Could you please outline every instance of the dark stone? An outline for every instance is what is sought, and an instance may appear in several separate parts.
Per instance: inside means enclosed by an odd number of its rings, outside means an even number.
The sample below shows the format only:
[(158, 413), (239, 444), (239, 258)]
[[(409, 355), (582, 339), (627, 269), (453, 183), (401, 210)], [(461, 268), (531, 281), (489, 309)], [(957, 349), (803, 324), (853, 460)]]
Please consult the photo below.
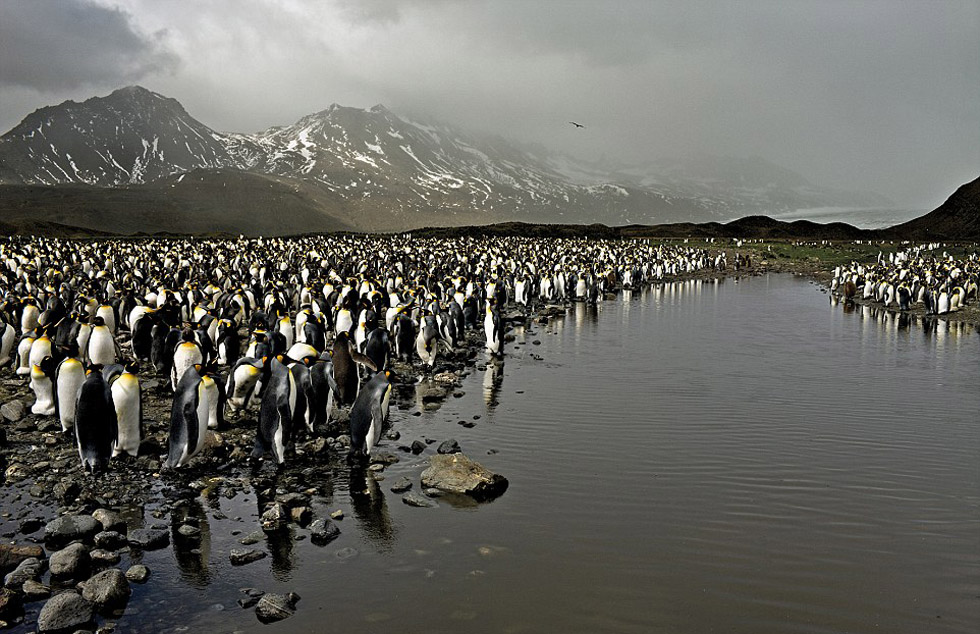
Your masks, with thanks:
[(199, 528), (188, 524), (183, 524), (178, 528), (177, 533), (183, 537), (190, 539), (199, 537), (201, 532)]
[(7, 588), (0, 589), (0, 621), (9, 622), (19, 617), (23, 614), (23, 601), (21, 595)]
[(293, 492), (295, 493), (289, 493), (285, 495), (277, 497), (277, 501), (284, 505), (288, 509), (292, 509), (298, 507), (308, 506), (310, 503), (310, 496), (303, 494)]
[(40, 632), (50, 632), (73, 631), (91, 623), (94, 615), (94, 605), (74, 592), (64, 592), (53, 597), (45, 603), (39, 614), (37, 626)]
[(292, 592), (286, 595), (278, 594), (265, 594), (259, 601), (255, 609), (257, 618), (264, 623), (269, 623), (282, 620), (291, 616), (295, 613), (296, 604), (301, 598), (296, 594)]
[(449, 454), (460, 453), (461, 449), (458, 443), (455, 439), (448, 439), (440, 444), (437, 450), (437, 454)]
[(390, 490), (395, 493), (404, 493), (412, 488), (413, 484), (410, 478), (406, 477), (402, 477), (391, 486)]
[(97, 548), (108, 550), (115, 550), (127, 545), (128, 541), (126, 537), (118, 532), (112, 531), (104, 531), (95, 535), (94, 539), (94, 543)]
[(244, 609), (247, 609), (255, 606), (259, 601), (261, 597), (254, 597), (249, 596), (237, 600), (238, 605)]
[(148, 579), (150, 575), (150, 570), (144, 565), (138, 564), (130, 567), (125, 574), (127, 579), (136, 583), (145, 583)]
[(281, 531), (287, 528), (290, 517), (284, 505), (278, 502), (262, 514), (261, 521), (263, 531), (267, 533)]
[(268, 556), (266, 552), (254, 549), (232, 549), (230, 552), (230, 561), (233, 566), (242, 566), (262, 559)]
[(13, 570), (23, 561), (30, 558), (41, 559), (45, 558), (45, 553), (42, 547), (35, 545), (14, 545), (0, 544), (0, 575), (4, 575)]
[(12, 400), (0, 406), (0, 415), (7, 420), (11, 422), (16, 422), (22, 419), (26, 412), (26, 408), (23, 402), (19, 400)]
[(122, 534), (127, 533), (127, 526), (125, 520), (116, 512), (106, 509), (99, 509), (92, 513), (93, 518), (101, 524), (104, 531), (113, 531)]
[(95, 549), (89, 553), (93, 567), (99, 569), (118, 564), (122, 557), (117, 553), (109, 550), (99, 549)]
[(438, 506), (438, 504), (432, 500), (424, 496), (411, 492), (405, 494), (402, 498), (402, 502), (410, 506), (422, 508), (432, 508)]
[(311, 534), (311, 541), (315, 544), (321, 546), (328, 544), (339, 536), (341, 531), (334, 522), (328, 519), (317, 519), (312, 524), (310, 528)]
[(167, 530), (155, 529), (147, 529), (135, 529), (129, 532), (128, 539), (130, 545), (145, 550), (155, 550), (167, 547), (170, 543), (170, 535)]
[(82, 541), (91, 543), (95, 535), (102, 530), (101, 525), (93, 517), (85, 515), (63, 516), (49, 522), (45, 527), (44, 541), (52, 547), (59, 547), (74, 541)]
[(110, 568), (97, 574), (80, 585), (82, 589), (82, 598), (93, 603), (101, 608), (125, 605), (129, 598), (131, 590), (125, 574), (117, 568)]
[(88, 548), (80, 543), (73, 543), (61, 550), (50, 554), (49, 565), (52, 576), (76, 579), (80, 579), (87, 575), (91, 567), (91, 561)]
[(252, 533), (243, 538), (238, 541), (244, 545), (253, 545), (261, 542), (264, 538), (264, 533), (258, 531), (253, 533)]
[(38, 518), (29, 518), (22, 521), (19, 527), (19, 532), (23, 535), (29, 535), (39, 530), (44, 526), (44, 522)]
[(49, 598), (51, 594), (50, 588), (36, 580), (31, 579), (24, 582), (21, 590), (23, 591), (25, 602), (32, 602)]
[(420, 440), (416, 440), (412, 442), (410, 449), (412, 453), (417, 455), (423, 452), (426, 447), (426, 443)]
[(43, 562), (34, 558), (29, 558), (24, 560), (11, 572), (6, 575), (4, 579), (4, 586), (9, 589), (15, 590), (20, 589), (25, 582), (32, 579), (37, 580), (43, 574), (45, 566)]

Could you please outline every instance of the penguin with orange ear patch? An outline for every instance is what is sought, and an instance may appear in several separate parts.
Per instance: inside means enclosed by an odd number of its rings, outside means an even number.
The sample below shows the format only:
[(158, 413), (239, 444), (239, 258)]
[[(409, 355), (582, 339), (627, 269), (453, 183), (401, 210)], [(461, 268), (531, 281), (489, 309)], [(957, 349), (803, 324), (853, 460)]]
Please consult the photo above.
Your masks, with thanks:
[(208, 388), (202, 378), (200, 364), (195, 364), (186, 369), (177, 384), (172, 407), (168, 445), (168, 456), (164, 464), (164, 468), (174, 468), (185, 465), (200, 451), (205, 442), (210, 408), (208, 394)]
[(270, 360), (268, 379), (263, 379), (264, 384), (255, 443), (251, 457), (254, 461), (271, 452), (278, 466), (285, 462), (285, 450), (292, 440), (295, 416), (298, 410), (299, 392), (300, 388), (293, 374), (284, 362), (285, 357), (280, 356)]

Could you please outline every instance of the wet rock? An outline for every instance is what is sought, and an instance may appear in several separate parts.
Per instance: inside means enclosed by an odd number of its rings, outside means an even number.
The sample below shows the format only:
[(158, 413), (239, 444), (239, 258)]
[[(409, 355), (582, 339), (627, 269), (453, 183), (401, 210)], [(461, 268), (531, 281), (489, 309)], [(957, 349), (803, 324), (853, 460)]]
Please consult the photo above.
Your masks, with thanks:
[(303, 494), (293, 492), (295, 493), (289, 493), (285, 495), (277, 497), (277, 501), (284, 505), (288, 509), (299, 507), (308, 506), (310, 503), (310, 496)]
[(183, 524), (178, 528), (177, 533), (185, 538), (191, 539), (199, 537), (202, 531), (197, 527), (193, 526), (189, 524)]
[(344, 515), (343, 511), (338, 509), (330, 513), (330, 517), (335, 520), (339, 520), (343, 519)]
[(82, 589), (82, 598), (93, 603), (100, 608), (111, 607), (123, 605), (127, 602), (131, 593), (130, 586), (125, 574), (117, 568), (110, 568), (99, 573), (80, 585)]
[(284, 505), (280, 503), (275, 503), (268, 510), (263, 513), (261, 518), (262, 530), (267, 533), (282, 531), (288, 526), (289, 519), (289, 515)]
[(400, 459), (395, 455), (389, 452), (381, 451), (382, 452), (373, 453), (370, 458), (370, 463), (373, 464), (389, 465), (398, 463)]
[(322, 518), (314, 521), (310, 526), (311, 538), (312, 543), (319, 546), (323, 546), (333, 541), (342, 533), (335, 523), (328, 519)]
[(26, 412), (26, 408), (23, 402), (18, 400), (12, 400), (0, 406), (0, 416), (11, 422), (16, 422), (21, 420), (24, 416)]
[(61, 550), (54, 553), (50, 556), (49, 565), (52, 576), (76, 579), (85, 577), (92, 566), (88, 548), (80, 543), (73, 543)]
[(98, 568), (103, 568), (117, 564), (121, 559), (120, 555), (112, 551), (101, 549), (94, 549), (89, 554), (93, 567)]
[(266, 594), (261, 598), (256, 606), (255, 610), (257, 618), (264, 623), (269, 623), (279, 621), (295, 614), (296, 604), (300, 599), (299, 595), (292, 592), (286, 595), (280, 594)]
[(44, 541), (52, 547), (59, 547), (74, 541), (83, 541), (91, 543), (95, 535), (102, 530), (101, 526), (93, 517), (85, 515), (63, 516), (49, 522), (45, 527)]
[(508, 483), (506, 478), (489, 470), (461, 453), (448, 455), (435, 455), (430, 457), (430, 465), (422, 474), (421, 479), (423, 486), (439, 489), (447, 492), (468, 495), (478, 500), (490, 499), (498, 496), (506, 490)]
[(440, 444), (437, 450), (437, 454), (449, 454), (460, 453), (461, 449), (458, 443), (455, 439), (448, 439)]
[(32, 602), (45, 599), (50, 597), (51, 592), (49, 587), (36, 580), (31, 579), (24, 582), (22, 590), (26, 602)]
[(76, 480), (66, 478), (55, 484), (53, 488), (53, 492), (56, 498), (61, 504), (66, 505), (76, 501), (81, 491), (81, 486)]
[(92, 603), (86, 600), (80, 595), (74, 592), (66, 592), (57, 595), (48, 600), (40, 611), (37, 624), (39, 632), (49, 632), (72, 631), (79, 629), (91, 622), (94, 615), (94, 607)]
[(170, 543), (170, 533), (165, 529), (145, 528), (143, 529), (136, 529), (129, 532), (128, 541), (131, 546), (139, 548), (143, 550), (155, 550), (167, 547)]
[(0, 544), (0, 574), (5, 574), (17, 568), (20, 563), (27, 559), (41, 559), (45, 558), (45, 553), (42, 547), (35, 545), (14, 545)]
[(111, 551), (124, 547), (128, 542), (126, 537), (118, 532), (114, 531), (104, 531), (95, 535), (94, 539), (94, 543), (97, 548)]
[(424, 496), (411, 492), (406, 494), (402, 497), (402, 501), (407, 505), (420, 508), (434, 508), (439, 504)]
[(423, 441), (419, 440), (414, 440), (411, 445), (410, 450), (413, 454), (417, 455), (421, 453), (426, 449), (426, 445)]
[(139, 564), (131, 566), (126, 572), (125, 575), (128, 580), (137, 583), (145, 583), (148, 579), (150, 575), (150, 570), (144, 565)]
[(92, 513), (92, 517), (102, 525), (102, 531), (113, 531), (124, 535), (127, 531), (127, 526), (125, 520), (117, 512), (106, 509), (99, 509)]
[(302, 527), (308, 526), (313, 518), (313, 512), (311, 508), (307, 506), (303, 506), (290, 509), (290, 517), (292, 522)]
[(263, 532), (259, 531), (256, 531), (239, 540), (240, 543), (244, 545), (253, 545), (259, 543), (264, 540), (265, 536)]
[(29, 558), (24, 560), (11, 572), (4, 577), (4, 587), (8, 589), (15, 590), (20, 589), (28, 580), (38, 580), (44, 571), (44, 563), (36, 558)]
[(403, 477), (391, 485), (390, 490), (395, 493), (404, 493), (412, 488), (413, 484), (410, 478), (406, 477)]
[(39, 530), (44, 526), (44, 522), (38, 518), (28, 518), (21, 522), (18, 529), (19, 533), (23, 535), (29, 535)]
[(233, 566), (242, 566), (262, 559), (268, 556), (266, 552), (254, 549), (232, 549), (230, 552), (230, 561)]
[(22, 596), (9, 589), (4, 588), (0, 590), (0, 621), (7, 622), (11, 621), (18, 617), (23, 613), (22, 600)]

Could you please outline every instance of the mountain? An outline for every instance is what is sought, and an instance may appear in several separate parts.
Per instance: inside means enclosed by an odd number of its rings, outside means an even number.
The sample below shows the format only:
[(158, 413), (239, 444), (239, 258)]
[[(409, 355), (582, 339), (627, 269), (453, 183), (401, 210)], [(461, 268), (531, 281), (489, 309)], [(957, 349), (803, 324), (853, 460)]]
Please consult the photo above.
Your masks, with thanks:
[[(228, 185), (293, 190), (293, 210), (272, 224), (287, 232), (320, 231), (339, 226), (368, 230), (400, 230), (426, 225), (454, 226), (509, 221), (615, 224), (722, 221), (745, 215), (845, 204), (856, 206), (888, 204), (881, 197), (817, 187), (798, 174), (759, 159), (703, 158), (636, 166), (603, 166), (496, 138), (478, 137), (448, 126), (407, 121), (380, 105), (365, 110), (334, 105), (291, 124), (253, 134), (219, 133), (191, 117), (178, 102), (135, 85), (79, 103), (70, 101), (35, 111), (0, 139), (0, 185), (43, 186), (67, 185), (126, 190), (125, 196), (83, 188), (72, 190), (78, 211), (98, 206), (100, 200), (140, 199), (139, 216), (152, 226), (151, 209), (172, 208), (185, 195), (199, 202), (204, 189), (192, 194), (178, 177), (195, 174), (211, 183), (225, 182), (214, 194), (228, 195)], [(279, 211), (270, 196), (237, 195), (208, 203), (214, 216), (229, 214), (241, 222)], [(19, 205), (30, 190), (17, 190)], [(241, 232), (254, 233), (253, 226), (240, 225)], [(232, 170), (243, 174), (229, 180)]]
[(892, 227), (888, 231), (906, 239), (929, 240), (933, 239), (950, 240), (980, 240), (980, 177), (961, 186), (939, 207), (925, 215), (902, 224)]

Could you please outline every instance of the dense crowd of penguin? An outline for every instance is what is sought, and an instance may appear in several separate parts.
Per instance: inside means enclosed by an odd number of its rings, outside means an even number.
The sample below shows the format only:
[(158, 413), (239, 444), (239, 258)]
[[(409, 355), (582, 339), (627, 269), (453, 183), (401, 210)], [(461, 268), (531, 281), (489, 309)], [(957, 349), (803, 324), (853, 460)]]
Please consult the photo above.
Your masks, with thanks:
[(847, 300), (862, 299), (902, 311), (910, 310), (918, 305), (923, 307), (926, 315), (944, 315), (958, 311), (968, 303), (977, 301), (980, 276), (980, 260), (975, 252), (963, 258), (955, 258), (945, 251), (940, 255), (935, 255), (942, 245), (933, 243), (904, 249), (888, 254), (879, 253), (876, 263), (868, 265), (853, 262), (849, 265), (836, 267), (831, 284), (831, 291)]
[(710, 254), (700, 248), (639, 242), (572, 239), (486, 238), (431, 239), (404, 236), (328, 236), (290, 239), (77, 241), (40, 238), (7, 240), (0, 245), (0, 364), (30, 382), (35, 398), (31, 413), (59, 418), (63, 432), (74, 434), (83, 468), (96, 473), (107, 468), (112, 457), (137, 454), (143, 431), (141, 377), (154, 375), (169, 382), (173, 397), (165, 468), (185, 466), (203, 448), (207, 431), (258, 407), (253, 460), (269, 456), (280, 466), (297, 435), (328, 421), (335, 407), (350, 409), (350, 461), (369, 457), (385, 425), (392, 388), (391, 361), (414, 362), (421, 372), (431, 372), (441, 354), (461, 346), (466, 332), (483, 332), (487, 354), (498, 360), (504, 356), (505, 307), (525, 311), (537, 303), (600, 302), (609, 292), (704, 269), (721, 270), (748, 265), (743, 255)]

